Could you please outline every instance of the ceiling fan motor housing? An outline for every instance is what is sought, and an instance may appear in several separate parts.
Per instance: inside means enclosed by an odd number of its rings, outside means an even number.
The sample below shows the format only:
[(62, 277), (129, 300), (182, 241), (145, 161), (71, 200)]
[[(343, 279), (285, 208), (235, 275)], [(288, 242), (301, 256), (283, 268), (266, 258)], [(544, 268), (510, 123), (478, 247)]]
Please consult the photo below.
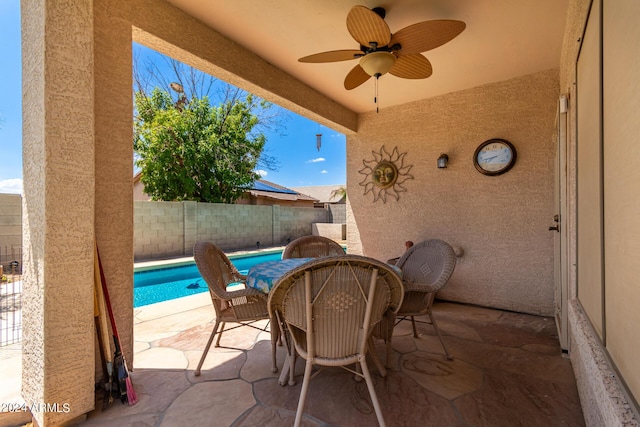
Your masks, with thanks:
[(383, 19), (384, 19), (386, 15), (386, 11), (384, 8), (380, 7), (375, 7), (371, 10), (374, 12), (378, 15)]

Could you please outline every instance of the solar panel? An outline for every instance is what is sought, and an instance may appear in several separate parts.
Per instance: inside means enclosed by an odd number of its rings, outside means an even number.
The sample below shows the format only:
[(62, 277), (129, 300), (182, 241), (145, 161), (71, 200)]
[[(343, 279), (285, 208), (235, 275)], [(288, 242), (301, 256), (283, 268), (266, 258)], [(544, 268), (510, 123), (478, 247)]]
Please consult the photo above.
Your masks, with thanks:
[(256, 190), (272, 192), (278, 193), (289, 194), (298, 194), (298, 193), (292, 190), (284, 188), (280, 188), (269, 185), (263, 182), (257, 181), (255, 181), (253, 185), (252, 189)]

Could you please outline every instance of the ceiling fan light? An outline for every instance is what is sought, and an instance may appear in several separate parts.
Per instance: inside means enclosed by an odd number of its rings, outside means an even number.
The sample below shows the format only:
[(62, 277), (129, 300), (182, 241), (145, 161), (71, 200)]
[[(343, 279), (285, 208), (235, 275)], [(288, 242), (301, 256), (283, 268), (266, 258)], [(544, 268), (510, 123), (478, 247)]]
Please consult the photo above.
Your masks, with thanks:
[(367, 74), (374, 77), (378, 77), (387, 73), (393, 66), (397, 58), (390, 52), (380, 51), (378, 52), (373, 52), (362, 57), (359, 63)]

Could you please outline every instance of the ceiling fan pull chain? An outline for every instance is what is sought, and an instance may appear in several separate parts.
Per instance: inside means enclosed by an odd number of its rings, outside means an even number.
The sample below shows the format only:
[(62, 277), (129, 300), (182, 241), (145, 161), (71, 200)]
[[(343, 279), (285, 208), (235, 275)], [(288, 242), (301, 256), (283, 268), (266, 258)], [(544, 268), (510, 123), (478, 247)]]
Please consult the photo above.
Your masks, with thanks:
[(375, 79), (375, 89), (374, 98), (374, 102), (376, 105), (376, 113), (379, 113), (378, 100), (378, 84), (379, 76), (376, 76)]

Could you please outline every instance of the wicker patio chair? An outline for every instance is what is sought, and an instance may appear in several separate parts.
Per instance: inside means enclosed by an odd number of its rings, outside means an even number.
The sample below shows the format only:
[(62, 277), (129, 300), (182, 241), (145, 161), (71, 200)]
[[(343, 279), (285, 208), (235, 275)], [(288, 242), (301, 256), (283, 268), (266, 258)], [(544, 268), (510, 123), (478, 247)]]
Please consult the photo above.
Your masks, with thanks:
[[(251, 324), (257, 321), (269, 318), (267, 303), (268, 295), (257, 289), (249, 288), (227, 291), (227, 287), (232, 284), (244, 283), (245, 276), (240, 274), (225, 254), (214, 243), (201, 241), (194, 244), (194, 258), (200, 273), (208, 286), (216, 316), (213, 329), (194, 374), (198, 377), (216, 333), (218, 336), (214, 347), (219, 347), (221, 337), (227, 323), (237, 323), (238, 325), (226, 330), (234, 329), (244, 325), (263, 330)], [(277, 372), (276, 359), (276, 345), (279, 335), (279, 328), (271, 325), (271, 336), (273, 372)]]
[(345, 253), (343, 247), (334, 240), (322, 236), (311, 235), (298, 238), (289, 243), (285, 248), (282, 254), (282, 259), (297, 258), (317, 258), (325, 256), (340, 255), (344, 255)]
[[(438, 336), (446, 355), (449, 360), (454, 359), (447, 349), (432, 312), (432, 308), (436, 293), (446, 285), (455, 268), (456, 258), (453, 248), (447, 243), (438, 239), (429, 239), (421, 242), (410, 247), (397, 262), (396, 266), (402, 270), (402, 278), (405, 292), (403, 302), (396, 315), (402, 319), (410, 316), (412, 322), (414, 337), (418, 338), (415, 316), (427, 315)], [(390, 339), (387, 343), (390, 348)]]
[[(290, 375), (293, 376), (294, 350), (306, 361), (304, 376), (294, 426), (300, 426), (313, 365), (325, 366), (339, 366), (365, 379), (378, 421), (381, 426), (385, 425), (366, 360), (366, 355), (371, 338), (370, 334), (373, 327), (379, 323), (389, 308), (397, 310), (403, 299), (403, 287), (400, 278), (388, 265), (373, 259), (355, 255), (344, 255), (327, 257), (312, 261), (289, 272), (279, 280), (269, 295), (269, 311), (287, 330), (286, 336), (291, 345), (288, 359)], [(356, 363), (356, 370), (348, 368)]]

